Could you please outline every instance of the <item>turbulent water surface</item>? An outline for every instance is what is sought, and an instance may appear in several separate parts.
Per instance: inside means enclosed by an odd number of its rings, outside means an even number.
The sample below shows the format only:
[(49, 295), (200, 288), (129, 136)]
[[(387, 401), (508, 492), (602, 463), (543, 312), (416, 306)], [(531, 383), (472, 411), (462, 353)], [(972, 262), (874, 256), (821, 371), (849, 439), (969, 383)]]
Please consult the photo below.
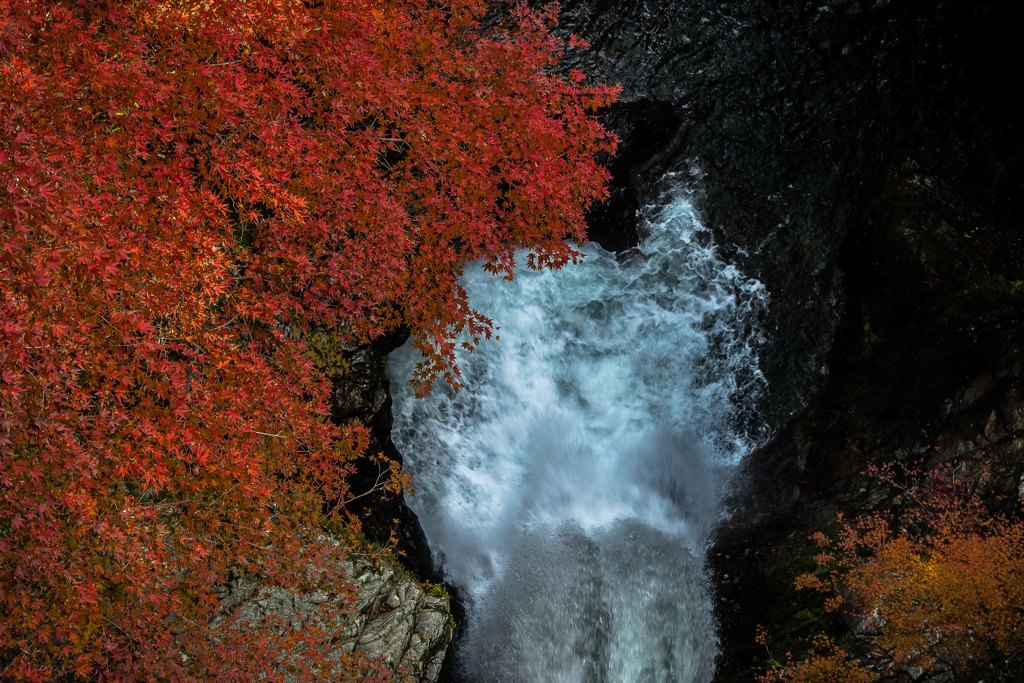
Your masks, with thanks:
[(415, 495), (408, 498), (448, 579), (463, 590), (468, 602), (468, 629), (457, 651), (458, 676), (466, 681), (569, 682), (706, 681), (712, 676), (716, 643), (702, 560), (709, 532), (718, 519), (721, 489), (729, 470), (750, 445), (742, 409), (761, 386), (755, 354), (758, 337), (754, 321), (765, 300), (762, 286), (723, 261), (684, 196), (652, 211), (641, 247), (620, 256), (587, 245), (584, 263), (555, 272), (520, 272), (511, 284), (474, 269), (463, 280), (476, 307), (500, 324), (500, 337), (461, 359), (467, 387), (456, 395), (440, 386), (425, 400), (416, 399), (405, 382), (416, 359), (406, 347), (394, 353), (388, 366), (395, 398), (394, 437), (415, 480)]

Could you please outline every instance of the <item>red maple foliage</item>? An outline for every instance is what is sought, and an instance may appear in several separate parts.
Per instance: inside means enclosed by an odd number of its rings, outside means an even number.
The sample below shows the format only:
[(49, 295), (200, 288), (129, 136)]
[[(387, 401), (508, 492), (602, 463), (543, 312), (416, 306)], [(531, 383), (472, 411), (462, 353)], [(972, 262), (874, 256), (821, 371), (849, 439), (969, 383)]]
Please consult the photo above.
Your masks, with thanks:
[[(491, 322), (471, 308), (457, 278), (470, 260), (511, 278), (516, 248), (530, 248), (530, 265), (555, 268), (578, 256), (565, 239), (584, 239), (583, 210), (603, 194), (606, 175), (593, 158), (615, 145), (591, 115), (615, 93), (554, 71), (563, 44), (549, 33), (555, 10), (515, 9), (483, 31), (480, 0), (184, 0), (88, 1), (0, 0), (0, 546), (0, 676), (33, 681), (68, 675), (106, 680), (274, 679), (283, 669), (314, 674), (317, 646), (330, 637), (314, 629), (242, 631), (210, 625), (221, 610), (216, 593), (231, 570), (284, 585), (345, 587), (329, 568), (350, 549), (320, 535), (326, 503), (348, 498), (347, 475), (367, 444), (363, 427), (328, 423), (327, 386), (304, 342), (310, 331), (341, 329), (352, 340), (366, 340), (405, 324), (425, 359), (413, 380), (425, 391), (436, 376), (458, 385), (454, 344), (490, 334)], [(350, 676), (368, 675), (370, 663), (351, 661)], [(305, 640), (304, 656), (288, 662), (297, 637)]]

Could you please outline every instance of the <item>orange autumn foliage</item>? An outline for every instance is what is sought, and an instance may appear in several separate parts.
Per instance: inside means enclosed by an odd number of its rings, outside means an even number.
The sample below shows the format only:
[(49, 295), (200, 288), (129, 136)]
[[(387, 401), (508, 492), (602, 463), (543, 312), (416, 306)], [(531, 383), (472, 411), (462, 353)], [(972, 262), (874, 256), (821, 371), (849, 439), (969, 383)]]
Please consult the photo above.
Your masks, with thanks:
[[(287, 0), (48, 1), (0, 0), (0, 506), (0, 677), (23, 681), (70, 677), (100, 680), (275, 680), (284, 672), (325, 676), (323, 653), (332, 636), (315, 628), (233, 630), (216, 597), (231, 571), (253, 574), (268, 582), (345, 596), (349, 586), (336, 569), (352, 545), (328, 541), (320, 531), (351, 496), (347, 480), (368, 442), (361, 424), (332, 425), (328, 419), (329, 386), (306, 345), (309, 332), (339, 330), (360, 342), (405, 325), (425, 359), (414, 379), (424, 391), (437, 376), (457, 386), (454, 345), (490, 334), (491, 322), (471, 309), (457, 278), (470, 261), (481, 260), (495, 273), (511, 276), (516, 248), (531, 248), (531, 265), (557, 267), (577, 256), (565, 240), (584, 238), (583, 211), (604, 193), (605, 174), (593, 157), (615, 146), (591, 114), (615, 94), (553, 72), (563, 45), (548, 32), (555, 10), (515, 10), (483, 31), (479, 0), (345, 0), (324, 3)], [(372, 681), (377, 665), (351, 657), (333, 675)]]
[(792, 656), (787, 656), (785, 663), (776, 662), (770, 670), (756, 678), (759, 683), (871, 683), (876, 680), (876, 676), (853, 661), (845, 651), (826, 636), (817, 636), (809, 653), (800, 661), (794, 661)]
[[(976, 496), (956, 491), (940, 473), (933, 473), (901, 488), (913, 504), (898, 515), (877, 513), (844, 524), (835, 543), (820, 534), (816, 539), (826, 550), (818, 558), (822, 573), (798, 577), (797, 588), (828, 591), (827, 609), (845, 609), (871, 636), (872, 647), (891, 657), (893, 668), (919, 667), (926, 671), (941, 669), (962, 675), (987, 662), (1000, 661), (1024, 648), (1024, 522), (989, 513)], [(882, 475), (889, 482), (896, 481), (890, 472)]]

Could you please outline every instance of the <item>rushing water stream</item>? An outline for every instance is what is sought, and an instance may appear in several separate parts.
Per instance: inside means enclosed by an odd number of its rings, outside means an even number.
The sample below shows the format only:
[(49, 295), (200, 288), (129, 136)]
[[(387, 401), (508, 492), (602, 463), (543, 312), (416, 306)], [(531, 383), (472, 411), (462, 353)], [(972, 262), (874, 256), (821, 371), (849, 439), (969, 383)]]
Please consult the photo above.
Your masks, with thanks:
[(389, 367), (395, 401), (394, 438), (415, 480), (416, 494), (408, 498), (448, 579), (465, 591), (469, 625), (457, 652), (458, 672), (464, 681), (568, 682), (707, 681), (712, 674), (716, 645), (703, 561), (710, 530), (720, 517), (719, 499), (730, 469), (750, 446), (742, 412), (762, 386), (756, 363), (757, 314), (766, 301), (762, 286), (720, 258), (708, 232), (697, 223), (689, 200), (680, 195), (651, 213), (639, 248), (618, 256), (589, 244), (583, 264), (554, 272), (521, 272), (508, 284), (473, 268), (463, 281), (476, 307), (500, 325), (499, 337), (460, 359), (467, 387), (456, 395), (439, 385), (427, 399), (417, 400), (405, 382), (416, 359), (406, 347), (393, 353)]

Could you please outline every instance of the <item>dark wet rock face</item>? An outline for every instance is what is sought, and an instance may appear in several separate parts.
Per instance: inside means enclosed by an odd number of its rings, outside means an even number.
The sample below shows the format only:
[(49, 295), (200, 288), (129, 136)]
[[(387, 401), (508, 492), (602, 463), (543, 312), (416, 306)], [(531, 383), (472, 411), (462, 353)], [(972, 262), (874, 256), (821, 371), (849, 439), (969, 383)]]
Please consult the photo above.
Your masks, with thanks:
[(676, 139), (681, 123), (677, 110), (666, 102), (654, 100), (639, 100), (617, 104), (601, 115), (603, 125), (615, 131), (620, 140), (617, 155), (607, 161), (612, 177), (609, 186), (609, 197), (607, 201), (593, 205), (587, 215), (589, 238), (608, 250), (623, 251), (637, 244), (637, 218), (646, 203), (652, 201), (652, 186), (675, 159)]
[(1024, 487), (1024, 433), (1021, 418), (1024, 375), (1024, 144), (1021, 133), (1024, 111), (1010, 96), (1006, 68), (1018, 63), (1024, 11), (1019, 3), (939, 0), (925, 5), (887, 0), (806, 0), (801, 2), (569, 0), (563, 4), (563, 28), (588, 40), (592, 47), (570, 59), (595, 80), (623, 84), (622, 101), (608, 112), (606, 122), (623, 136), (625, 160), (617, 167), (612, 204), (594, 214), (594, 239), (618, 248), (635, 240), (617, 223), (660, 195), (665, 174), (696, 189), (704, 220), (745, 268), (767, 284), (772, 300), (766, 324), (770, 341), (761, 361), (771, 386), (763, 411), (778, 433), (747, 465), (745, 485), (733, 499), (736, 515), (712, 552), (723, 651), (718, 679), (748, 682), (766, 654), (752, 638), (757, 623), (796, 638), (823, 624), (809, 620), (806, 600), (792, 592), (792, 577), (813, 566), (806, 534), (829, 524), (839, 509), (851, 514), (898, 504), (898, 495), (863, 475), (865, 463), (909, 459), (927, 466), (953, 461), (984, 495), (1004, 494), (1016, 501)]
[[(946, 125), (950, 114), (963, 108), (963, 82), (977, 72), (979, 38), (992, 22), (993, 8), (966, 2), (937, 2), (925, 9), (912, 3), (852, 0), (787, 3), (650, 0), (643, 2), (580, 1), (564, 2), (562, 30), (574, 32), (590, 42), (591, 49), (571, 56), (572, 62), (596, 80), (623, 84), (622, 102), (609, 113), (607, 123), (623, 135), (626, 159), (643, 150), (641, 163), (622, 162), (629, 172), (615, 175), (612, 209), (595, 211), (594, 239), (617, 248), (630, 240), (607, 232), (634, 207), (656, 200), (665, 171), (679, 171), (675, 181), (696, 186), (701, 192), (700, 206), (706, 220), (748, 269), (762, 277), (773, 298), (768, 321), (770, 344), (762, 362), (773, 392), (763, 407), (771, 424), (780, 424), (807, 400), (824, 379), (828, 351), (842, 303), (842, 274), (838, 264), (841, 241), (881, 182), (881, 170), (893, 149), (933, 127)], [(695, 162), (702, 176), (689, 176)]]
[[(859, 216), (840, 251), (840, 266), (847, 280), (842, 320), (829, 361), (831, 372), (823, 391), (767, 447), (749, 459), (745, 487), (736, 495), (737, 520), (723, 531), (711, 560), (720, 588), (719, 610), (724, 650), (719, 673), (720, 680), (749, 680), (752, 669), (763, 663), (765, 651), (752, 643), (757, 623), (785, 636), (773, 645), (777, 650), (828, 626), (827, 621), (801, 621), (799, 616), (814, 613), (815, 598), (792, 591), (792, 577), (811, 568), (808, 534), (833, 525), (837, 511), (849, 516), (902, 506), (901, 493), (866, 475), (867, 463), (906, 462), (929, 469), (950, 462), (958, 478), (987, 500), (1005, 499), (1008, 511), (1016, 511), (1024, 472), (1024, 233), (1020, 222), (1024, 211), (1024, 138), (1019, 111), (991, 96), (991, 70), (982, 67), (975, 78), (949, 93), (948, 121), (918, 132), (914, 142), (894, 152), (875, 194)], [(999, 54), (1006, 32), (1020, 32), (1019, 11), (991, 27), (987, 60)], [(1010, 662), (1002, 680), (1019, 680), (1019, 662)], [(1000, 674), (997, 667), (978, 679)]]
[[(329, 372), (332, 386), (331, 401), (331, 420), (340, 425), (356, 419), (370, 428), (369, 454), (381, 453), (393, 460), (402, 463), (402, 455), (392, 441), (392, 400), (389, 381), (385, 373), (388, 353), (403, 344), (408, 338), (408, 331), (398, 331), (372, 345), (339, 343), (331, 352), (337, 361)], [(347, 508), (362, 519), (362, 531), (370, 541), (386, 545), (394, 535), (397, 550), (408, 569), (419, 580), (440, 580), (434, 567), (426, 540), (418, 520), (401, 497), (392, 494), (372, 492), (382, 473), (381, 467), (370, 459), (364, 458), (356, 462), (356, 469), (349, 481), (352, 494), (359, 497)]]
[[(766, 653), (752, 641), (758, 623), (783, 636), (775, 650), (828, 626), (827, 620), (801, 623), (799, 615), (820, 611), (819, 598), (793, 591), (792, 577), (813, 567), (810, 533), (833, 527), (838, 511), (849, 517), (904, 505), (903, 493), (865, 474), (866, 464), (900, 462), (930, 469), (950, 462), (958, 479), (987, 500), (1005, 499), (1008, 513), (1018, 510), (1024, 474), (1024, 283), (1024, 237), (1019, 218), (1024, 207), (1024, 182), (1012, 194), (990, 197), (988, 189), (1002, 181), (990, 175), (965, 175), (980, 147), (966, 155), (949, 146), (938, 157), (922, 149), (891, 164), (884, 189), (865, 211), (863, 230), (845, 244), (842, 259), (848, 278), (847, 307), (831, 358), (832, 373), (823, 391), (770, 445), (749, 459), (745, 485), (736, 496), (737, 518), (721, 532), (711, 563), (719, 582), (719, 609), (723, 646), (719, 680), (747, 680)], [(991, 170), (998, 175), (1020, 172), (1002, 165)], [(1022, 143), (1011, 136), (1003, 139), (1008, 150)]]

